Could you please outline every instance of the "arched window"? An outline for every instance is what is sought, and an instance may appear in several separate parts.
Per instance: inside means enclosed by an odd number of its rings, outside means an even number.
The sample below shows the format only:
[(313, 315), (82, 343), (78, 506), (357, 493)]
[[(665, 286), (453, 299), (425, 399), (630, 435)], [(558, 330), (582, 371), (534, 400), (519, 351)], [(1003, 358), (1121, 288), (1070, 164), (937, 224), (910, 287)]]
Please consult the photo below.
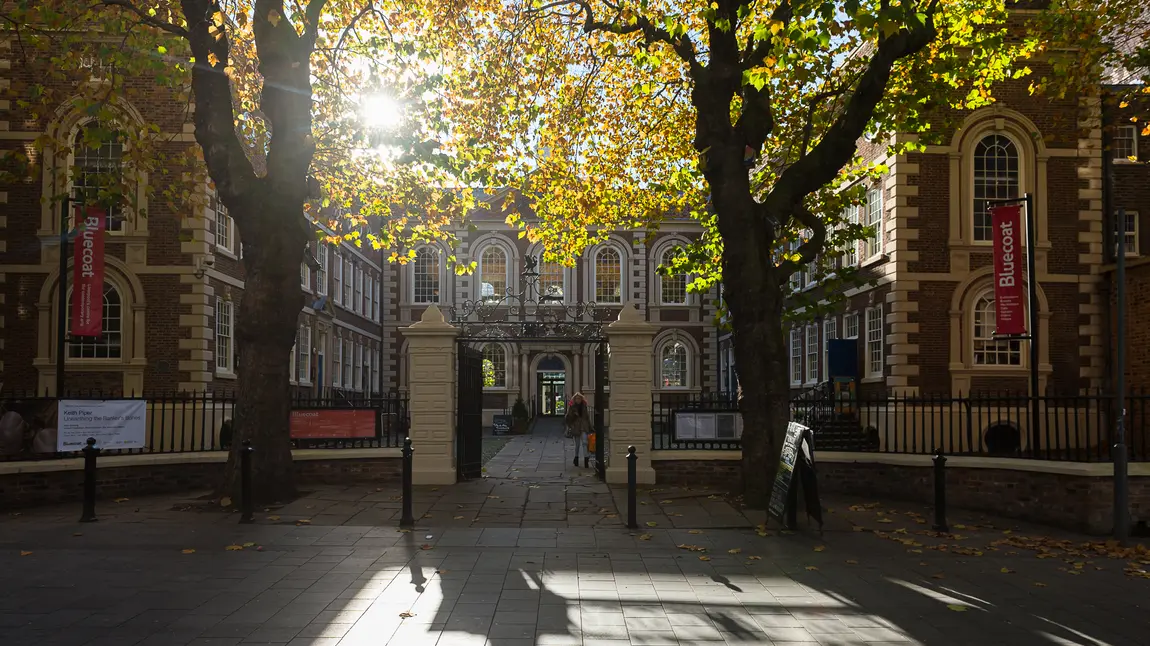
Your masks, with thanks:
[(89, 122), (78, 132), (73, 143), (73, 163), (74, 167), (72, 179), (73, 197), (87, 204), (99, 205), (107, 208), (106, 227), (107, 231), (119, 231), (123, 229), (123, 218), (117, 206), (121, 203), (123, 146), (121, 134), (96, 122)]
[(684, 388), (688, 386), (688, 349), (682, 342), (674, 341), (664, 346), (660, 354), (660, 383), (663, 388)]
[(565, 290), (564, 267), (558, 262), (541, 261), (539, 265), (538, 290), (538, 299), (542, 302), (548, 300), (561, 302), (564, 298)]
[(480, 277), (480, 292), (479, 297), (485, 300), (499, 300), (507, 294), (508, 282), (508, 259), (506, 251), (500, 245), (490, 244), (481, 252), (479, 269)]
[[(122, 357), (123, 312), (121, 295), (114, 286), (105, 282), (103, 294), (102, 333), (100, 337), (69, 337), (68, 358), (79, 359), (117, 359)], [(71, 296), (69, 292), (67, 311), (67, 321), (71, 322)]]
[(975, 147), (973, 158), (973, 232), (975, 241), (992, 241), (992, 230), (989, 200), (1015, 198), (1019, 196), (1020, 178), (1020, 167), (1018, 150), (1011, 138), (998, 134), (991, 134), (982, 138)]
[[(674, 274), (672, 275), (660, 275), (661, 291), (661, 303), (665, 305), (684, 305), (688, 303), (687, 282), (687, 274)], [(668, 267), (679, 252), (677, 247), (670, 247), (663, 251), (660, 258), (660, 264), (664, 267)]]
[(507, 388), (507, 356), (505, 348), (498, 344), (489, 344), (483, 347), (483, 371), (484, 387), (491, 388)]
[(429, 247), (424, 247), (417, 251), (413, 264), (413, 302), (421, 304), (440, 303), (440, 272), (439, 268), (440, 260), (438, 251)]
[(975, 302), (972, 319), (973, 324), (972, 339), (972, 364), (984, 366), (1021, 366), (1022, 362), (1021, 342), (1017, 340), (994, 339), (996, 314), (995, 301), (992, 295), (988, 293), (979, 297)]
[(621, 256), (618, 250), (613, 247), (605, 247), (596, 252), (594, 269), (595, 277), (595, 302), (600, 303), (622, 303), (622, 267)]

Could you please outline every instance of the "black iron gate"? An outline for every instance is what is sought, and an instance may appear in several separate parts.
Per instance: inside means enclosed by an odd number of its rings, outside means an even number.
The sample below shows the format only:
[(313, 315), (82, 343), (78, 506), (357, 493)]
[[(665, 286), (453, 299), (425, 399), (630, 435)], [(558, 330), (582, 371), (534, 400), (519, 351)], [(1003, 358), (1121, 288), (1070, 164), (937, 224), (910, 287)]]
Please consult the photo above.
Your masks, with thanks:
[(461, 343), (458, 348), (458, 376), (457, 383), (458, 393), (456, 433), (456, 450), (457, 477), (461, 480), (481, 477), (482, 468), (482, 446), (483, 370), (483, 359), (481, 350), (468, 347)]
[(606, 468), (606, 458), (610, 453), (607, 445), (609, 441), (607, 437), (606, 428), (604, 421), (604, 411), (608, 405), (605, 394), (606, 370), (606, 364), (608, 347), (606, 342), (599, 342), (595, 357), (595, 382), (596, 386), (595, 397), (594, 419), (596, 442), (595, 452), (596, 470), (600, 480), (605, 482)]

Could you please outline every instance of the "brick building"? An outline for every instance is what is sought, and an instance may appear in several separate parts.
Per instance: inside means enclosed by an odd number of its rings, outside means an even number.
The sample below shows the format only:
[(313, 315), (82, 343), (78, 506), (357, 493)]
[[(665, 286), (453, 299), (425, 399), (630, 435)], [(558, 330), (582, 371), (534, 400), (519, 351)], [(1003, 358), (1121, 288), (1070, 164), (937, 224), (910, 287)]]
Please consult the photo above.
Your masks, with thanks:
[[(874, 238), (860, 242), (854, 256), (868, 284), (850, 291), (839, 313), (793, 327), (788, 333), (791, 384), (796, 390), (811, 387), (828, 379), (826, 341), (833, 338), (858, 338), (858, 377), (862, 394), (959, 394), (998, 391), (1026, 392), (1029, 388), (1028, 341), (994, 340), (991, 240), (987, 200), (1032, 194), (1035, 220), (1039, 318), (1039, 387), (1042, 392), (1072, 393), (1104, 387), (1110, 379), (1110, 296), (1105, 271), (1112, 262), (1104, 251), (1104, 168), (1113, 160), (1115, 184), (1109, 203), (1126, 206), (1128, 216), (1123, 229), (1131, 271), (1131, 293), (1144, 278), (1140, 256), (1148, 213), (1146, 150), (1138, 151), (1138, 132), (1127, 124), (1112, 124), (1113, 139), (1103, 137), (1101, 100), (1088, 98), (1054, 99), (1030, 94), (1025, 79), (998, 86), (994, 105), (959, 115), (961, 125), (948, 138), (917, 153), (888, 157), (878, 142), (859, 142), (863, 156), (889, 166), (889, 174), (865, 189), (865, 198), (849, 215), (876, 230)], [(1132, 364), (1145, 365), (1150, 340), (1131, 352)], [(793, 289), (812, 289), (801, 275), (792, 280)]]

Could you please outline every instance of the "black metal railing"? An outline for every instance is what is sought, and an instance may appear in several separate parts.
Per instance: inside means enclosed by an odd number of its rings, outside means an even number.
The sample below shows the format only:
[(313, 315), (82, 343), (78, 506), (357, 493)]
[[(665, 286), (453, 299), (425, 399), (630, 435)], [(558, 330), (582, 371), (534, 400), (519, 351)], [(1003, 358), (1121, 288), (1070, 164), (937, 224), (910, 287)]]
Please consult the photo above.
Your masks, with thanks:
[(738, 413), (738, 393), (689, 393), (657, 392), (652, 395), (652, 450), (740, 450), (741, 417)]
[[(1088, 462), (1110, 461), (1118, 398), (1104, 393), (1033, 397), (1019, 393), (982, 393), (959, 397), (926, 395), (920, 396), (861, 397), (850, 400), (830, 397), (798, 399), (791, 402), (791, 418), (813, 428), (815, 447), (820, 450), (917, 454), (929, 454), (940, 448), (946, 455), (971, 455)], [(1131, 461), (1150, 461), (1150, 394), (1130, 391), (1125, 398), (1127, 446)]]
[[(231, 447), (235, 391), (171, 392), (137, 394), (114, 391), (83, 390), (67, 392), (63, 399), (84, 400), (126, 399), (146, 402), (145, 429), (145, 447), (136, 449), (103, 449), (101, 455), (121, 455), (223, 451)], [(324, 397), (292, 396), (292, 410), (337, 411), (362, 411), (372, 419), (357, 419), (360, 431), (353, 437), (335, 437), (344, 421), (337, 415), (330, 415), (325, 428), (336, 430), (319, 437), (293, 437), (292, 447), (330, 449), (400, 447), (409, 427), (408, 393), (394, 392), (378, 395), (340, 393)], [(9, 391), (0, 396), (0, 461), (43, 460), (80, 457), (80, 451), (58, 452), (56, 448), (58, 398), (30, 393), (14, 393)]]

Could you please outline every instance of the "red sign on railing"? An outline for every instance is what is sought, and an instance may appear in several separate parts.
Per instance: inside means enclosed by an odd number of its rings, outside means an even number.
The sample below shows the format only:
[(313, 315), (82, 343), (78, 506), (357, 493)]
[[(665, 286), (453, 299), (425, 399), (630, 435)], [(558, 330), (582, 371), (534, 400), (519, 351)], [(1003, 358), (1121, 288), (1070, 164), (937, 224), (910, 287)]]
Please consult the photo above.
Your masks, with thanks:
[(994, 207), (990, 209), (993, 230), (994, 286), (996, 312), (995, 335), (1021, 335), (1026, 333), (1024, 312), (1023, 261), (1021, 238), (1021, 205)]
[(300, 409), (291, 411), (290, 428), (290, 438), (295, 439), (359, 439), (376, 437), (376, 418), (377, 412), (373, 409)]
[(77, 337), (99, 337), (102, 333), (104, 266), (104, 236), (106, 213), (102, 208), (89, 206), (82, 220), (78, 209), (76, 212), (76, 228), (77, 236), (74, 242), (73, 275), (73, 290), (71, 296), (71, 335)]

